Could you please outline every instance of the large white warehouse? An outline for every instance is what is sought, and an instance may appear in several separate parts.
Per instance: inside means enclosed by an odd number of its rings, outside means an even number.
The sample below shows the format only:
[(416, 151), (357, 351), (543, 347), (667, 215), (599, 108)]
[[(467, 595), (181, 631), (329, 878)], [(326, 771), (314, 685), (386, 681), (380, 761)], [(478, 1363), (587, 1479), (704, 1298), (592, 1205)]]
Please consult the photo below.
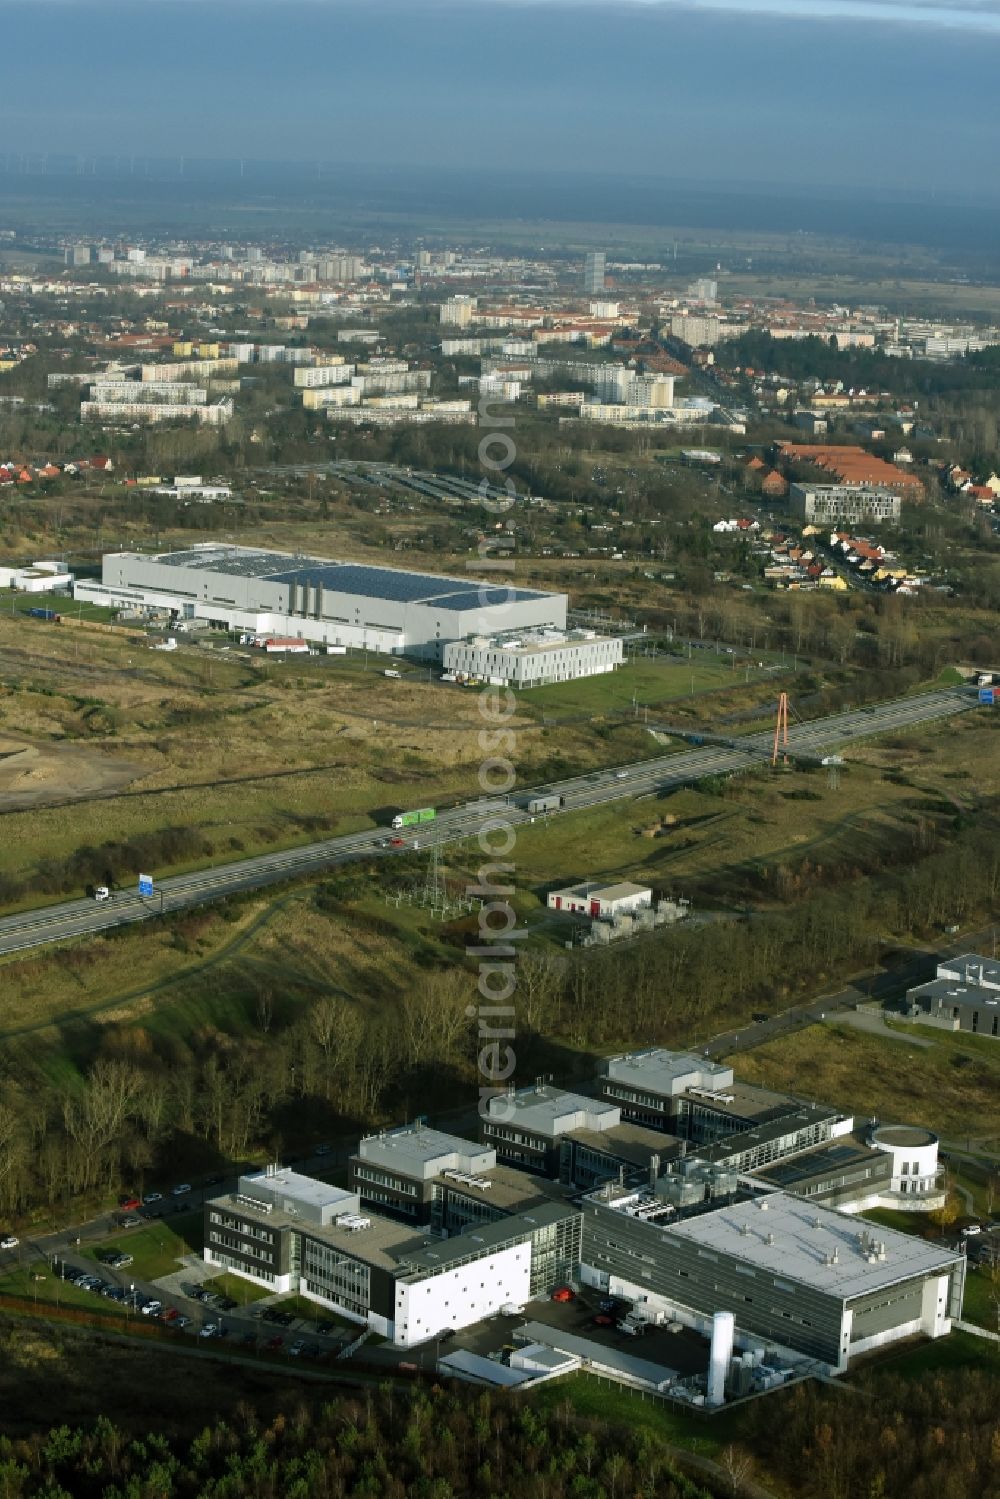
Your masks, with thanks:
[(285, 554), (262, 549), (209, 543), (181, 551), (154, 555), (126, 552), (104, 555), (101, 582), (79, 581), (73, 596), (104, 605), (170, 610), (179, 619), (203, 619), (226, 629), (297, 636), (319, 644), (363, 647), (374, 651), (423, 655), (439, 659), (446, 642), (530, 627), (566, 629), (567, 595), (509, 587), (505, 584)]

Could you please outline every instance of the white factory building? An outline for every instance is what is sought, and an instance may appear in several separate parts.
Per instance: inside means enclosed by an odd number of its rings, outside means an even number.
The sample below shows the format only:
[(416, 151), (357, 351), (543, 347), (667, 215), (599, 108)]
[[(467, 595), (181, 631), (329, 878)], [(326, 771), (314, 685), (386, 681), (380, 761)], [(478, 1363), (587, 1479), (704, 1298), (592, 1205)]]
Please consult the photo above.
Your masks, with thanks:
[(596, 918), (607, 918), (652, 906), (652, 889), (626, 881), (607, 885), (593, 884), (589, 882), (552, 891), (547, 895), (547, 905), (549, 909), (575, 914), (583, 914)]
[(620, 637), (601, 637), (588, 630), (529, 630), (523, 631), (510, 630), (500, 635), (477, 635), (448, 644), (442, 653), (445, 671), (461, 678), (472, 678), (525, 689), (610, 672), (623, 662), (623, 643)]
[(206, 621), (218, 628), (261, 635), (295, 636), (323, 646), (352, 646), (385, 653), (407, 653), (438, 659), (449, 642), (493, 633), (504, 627), (565, 630), (567, 595), (511, 587), (490, 582), (280, 553), (256, 548), (207, 543), (183, 551), (150, 555), (125, 551), (104, 555), (101, 582), (77, 582), (74, 597), (107, 606), (171, 612), (177, 619)]
[(56, 590), (68, 589), (73, 581), (73, 576), (61, 562), (47, 559), (35, 561), (28, 566), (0, 566), (0, 587), (26, 593), (46, 593)]

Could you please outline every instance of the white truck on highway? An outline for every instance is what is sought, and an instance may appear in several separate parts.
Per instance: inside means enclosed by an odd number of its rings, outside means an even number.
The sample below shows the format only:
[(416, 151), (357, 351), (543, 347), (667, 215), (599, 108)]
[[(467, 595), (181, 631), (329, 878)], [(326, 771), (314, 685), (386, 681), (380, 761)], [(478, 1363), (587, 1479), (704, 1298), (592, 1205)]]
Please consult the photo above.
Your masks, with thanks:
[(561, 809), (564, 803), (562, 795), (553, 793), (534, 797), (528, 802), (527, 811), (532, 815)]
[(104, 902), (111, 899), (111, 893), (110, 888), (104, 885), (94, 886), (93, 897), (96, 902)]

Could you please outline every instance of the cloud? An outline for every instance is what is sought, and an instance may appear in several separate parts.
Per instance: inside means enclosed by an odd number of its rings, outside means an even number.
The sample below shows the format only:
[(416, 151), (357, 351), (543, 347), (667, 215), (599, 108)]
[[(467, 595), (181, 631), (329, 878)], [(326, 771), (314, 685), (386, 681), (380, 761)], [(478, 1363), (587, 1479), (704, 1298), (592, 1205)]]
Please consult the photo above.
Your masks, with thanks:
[(1000, 0), (465, 0), (473, 8), (484, 9), (501, 5), (526, 9), (542, 7), (625, 9), (631, 8), (649, 11), (726, 12), (748, 15), (781, 16), (800, 21), (867, 21), (984, 32), (1000, 35)]
[[(444, 13), (568, 9), (615, 12), (632, 11), (697, 14), (726, 12), (743, 16), (780, 17), (799, 22), (821, 21), (868, 22), (914, 27), (937, 28), (1000, 36), (1000, 0), (409, 0), (408, 10), (412, 13), (424, 12), (429, 20)], [(30, 9), (41, 4), (84, 12), (134, 9), (148, 11), (169, 5), (240, 9), (257, 12), (315, 8), (352, 10), (399, 7), (400, 0), (0, 0), (0, 11)]]

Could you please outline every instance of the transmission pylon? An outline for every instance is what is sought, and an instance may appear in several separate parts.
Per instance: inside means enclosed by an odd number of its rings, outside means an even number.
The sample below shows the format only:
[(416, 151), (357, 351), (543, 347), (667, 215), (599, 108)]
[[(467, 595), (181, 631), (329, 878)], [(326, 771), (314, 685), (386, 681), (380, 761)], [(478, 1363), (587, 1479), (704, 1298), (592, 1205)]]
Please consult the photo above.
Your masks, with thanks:
[(772, 765), (776, 765), (779, 757), (779, 745), (783, 756), (783, 760), (787, 765), (789, 740), (788, 727), (788, 696), (786, 692), (781, 692), (779, 696), (772, 757)]
[(421, 903), (433, 910), (443, 908), (447, 902), (447, 894), (443, 876), (441, 871), (439, 845), (435, 842), (431, 846)]

